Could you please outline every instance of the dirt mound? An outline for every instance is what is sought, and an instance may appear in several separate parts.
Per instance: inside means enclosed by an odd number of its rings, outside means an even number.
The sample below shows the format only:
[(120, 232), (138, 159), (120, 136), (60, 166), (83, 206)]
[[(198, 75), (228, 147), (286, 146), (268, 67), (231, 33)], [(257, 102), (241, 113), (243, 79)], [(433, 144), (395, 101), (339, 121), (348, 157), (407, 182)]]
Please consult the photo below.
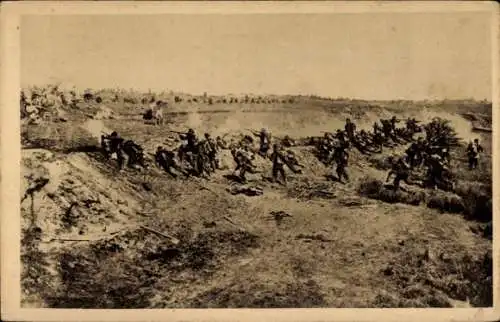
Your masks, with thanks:
[(46, 150), (23, 150), (23, 164), (22, 191), (27, 191), (39, 178), (44, 178), (49, 181), (40, 191), (33, 194), (32, 198), (27, 196), (21, 206), (21, 212), (26, 213), (31, 213), (29, 217), (34, 217), (37, 226), (41, 228), (44, 236), (53, 237), (62, 233), (76, 233), (83, 234), (100, 232), (106, 226), (112, 226), (119, 222), (124, 222), (140, 209), (135, 197), (118, 182), (112, 181), (95, 169), (94, 161), (84, 154), (62, 155), (56, 154)]

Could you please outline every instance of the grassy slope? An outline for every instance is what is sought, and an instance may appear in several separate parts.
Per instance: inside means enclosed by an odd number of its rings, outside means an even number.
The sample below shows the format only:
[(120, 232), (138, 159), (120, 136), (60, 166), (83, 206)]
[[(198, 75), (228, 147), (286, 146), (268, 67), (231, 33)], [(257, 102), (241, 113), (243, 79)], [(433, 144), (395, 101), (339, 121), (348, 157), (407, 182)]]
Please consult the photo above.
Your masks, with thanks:
[[(229, 182), (220, 173), (208, 183), (172, 181), (164, 176), (126, 174), (122, 177), (114, 177), (111, 169), (92, 158), (78, 161), (102, 173), (110, 180), (105, 186), (111, 190), (121, 187), (148, 215), (131, 214), (129, 219), (171, 234), (182, 240), (180, 248), (174, 251), (165, 239), (136, 231), (89, 249), (86, 244), (78, 243), (71, 248), (59, 246), (43, 251), (52, 254), (54, 270), (64, 262), (63, 271), (72, 271), (72, 277), (65, 281), (62, 273), (58, 284), (39, 292), (39, 301), (54, 306), (120, 307), (124, 306), (153, 307), (299, 306), (361, 307), (366, 306), (446, 306), (449, 298), (464, 300), (467, 293), (475, 305), (485, 305), (473, 293), (464, 291), (468, 278), (460, 269), (464, 254), (479, 260), (485, 251), (491, 249), (491, 242), (473, 233), (468, 222), (458, 215), (441, 214), (431, 209), (400, 204), (389, 204), (357, 197), (357, 184), (365, 175), (385, 180), (385, 172), (370, 167), (365, 157), (355, 154), (349, 170), (355, 182), (345, 186), (326, 182), (324, 176), (329, 170), (320, 165), (306, 148), (296, 149), (307, 169), (303, 175), (292, 176), (288, 189), (260, 182), (266, 192), (260, 197), (233, 196), (225, 192)], [(238, 129), (268, 127), (277, 135), (286, 133), (296, 136), (319, 134), (319, 130), (332, 130), (341, 126), (344, 115), (339, 107), (331, 107), (323, 101), (308, 101), (287, 107), (289, 111), (181, 116), (171, 119), (172, 124), (162, 129), (145, 124), (129, 108), (107, 104), (116, 111), (129, 114), (128, 118), (106, 121), (107, 126), (143, 144), (151, 151), (169, 135), (167, 128), (181, 130), (186, 123), (199, 131), (234, 131)], [(305, 187), (328, 189), (336, 196), (332, 199), (305, 200), (289, 197)], [(292, 215), (279, 226), (269, 215), (269, 211), (282, 210)], [(367, 114), (369, 118), (384, 111), (374, 108), (367, 111), (352, 106), (350, 113), (354, 115)], [(199, 107), (205, 109), (241, 109), (240, 104)], [(152, 184), (153, 192), (147, 192), (140, 188), (145, 178)], [(256, 109), (269, 108), (276, 110), (282, 104), (270, 106), (254, 104)], [(113, 252), (106, 248), (115, 243), (125, 250)], [(83, 182), (98, 181), (94, 176), (82, 177)], [(315, 239), (299, 238), (304, 235), (322, 235)], [(73, 262), (88, 263), (80, 268), (72, 266)], [(238, 226), (224, 220), (228, 215)], [(66, 254), (63, 260), (58, 257), (60, 253)], [(271, 171), (269, 163), (263, 171)], [(30, 285), (32, 294), (37, 286)], [(431, 256), (425, 258), (426, 248)], [(96, 224), (96, 231), (103, 224)]]

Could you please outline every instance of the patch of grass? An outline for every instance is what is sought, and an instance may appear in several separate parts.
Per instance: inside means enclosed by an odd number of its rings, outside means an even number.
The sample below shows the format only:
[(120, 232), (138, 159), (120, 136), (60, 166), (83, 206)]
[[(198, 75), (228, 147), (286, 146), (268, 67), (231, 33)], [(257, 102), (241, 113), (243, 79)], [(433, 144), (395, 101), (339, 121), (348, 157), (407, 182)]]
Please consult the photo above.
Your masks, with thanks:
[(487, 307), (492, 305), (492, 287), (491, 252), (487, 252), (483, 257), (479, 256), (473, 257), (467, 253), (450, 258), (443, 253), (437, 258), (432, 259), (414, 251), (406, 250), (396, 261), (392, 261), (381, 273), (396, 284), (398, 297), (392, 297), (384, 293), (377, 297), (375, 305), (382, 307), (409, 307), (410, 304), (419, 307), (451, 307), (448, 298), (463, 301), (469, 300), (474, 307)]
[(309, 280), (304, 282), (297, 282), (285, 283), (278, 285), (258, 284), (250, 285), (243, 283), (234, 284), (224, 287), (217, 287), (201, 294), (192, 301), (190, 306), (197, 308), (304, 308), (323, 307), (327, 305), (319, 285), (313, 280)]
[[(44, 299), (49, 307), (60, 308), (145, 308), (150, 307), (156, 282), (161, 279), (164, 281), (186, 272), (194, 279), (204, 278), (217, 270), (225, 258), (243, 253), (249, 248), (258, 247), (258, 237), (247, 232), (233, 231), (211, 231), (194, 237), (190, 234), (181, 236), (179, 246), (171, 246), (155, 235), (139, 230), (127, 232), (112, 239), (104, 240), (80, 249), (72, 249), (60, 254), (58, 268), (61, 284), (56, 289), (51, 288), (52, 292), (46, 292)], [(185, 282), (193, 280), (189, 278)]]

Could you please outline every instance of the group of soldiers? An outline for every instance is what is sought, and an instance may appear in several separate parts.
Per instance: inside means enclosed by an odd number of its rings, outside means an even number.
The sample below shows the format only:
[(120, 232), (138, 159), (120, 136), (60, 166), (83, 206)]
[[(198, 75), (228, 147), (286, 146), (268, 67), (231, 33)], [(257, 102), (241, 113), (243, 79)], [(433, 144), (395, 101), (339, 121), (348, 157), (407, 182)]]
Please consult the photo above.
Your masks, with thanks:
[[(219, 153), (222, 149), (230, 150), (236, 166), (232, 174), (242, 183), (246, 183), (246, 174), (259, 172), (253, 162), (257, 156), (272, 162), (272, 181), (286, 184), (287, 180), (285, 166), (289, 167), (294, 173), (300, 173), (303, 166), (299, 163), (293, 151), (289, 150), (285, 151), (280, 143), (274, 143), (271, 151), (270, 136), (264, 128), (259, 132), (253, 132), (254, 136), (258, 137), (260, 142), (258, 150), (253, 149), (254, 138), (246, 134), (241, 140), (228, 144), (220, 135), (214, 140), (209, 133), (205, 133), (201, 141), (193, 129), (189, 129), (186, 133), (176, 132), (183, 142), (177, 149), (168, 149), (158, 145), (154, 158), (156, 164), (167, 173), (176, 179), (180, 175), (185, 177), (194, 176), (207, 178), (220, 168)], [(145, 168), (143, 148), (130, 140), (125, 140), (114, 132), (109, 135), (101, 135), (101, 146), (107, 158), (113, 158), (117, 160), (119, 169), (123, 169), (126, 159), (128, 167), (134, 167), (138, 165)]]
[[(362, 154), (381, 153), (384, 147), (391, 147), (411, 142), (403, 156), (390, 158), (391, 166), (386, 182), (394, 175), (393, 186), (399, 190), (401, 181), (411, 184), (411, 171), (423, 168), (427, 170), (425, 183), (434, 188), (445, 188), (452, 185), (449, 175), (450, 147), (441, 140), (441, 134), (427, 134), (425, 139), (421, 136), (414, 140), (414, 135), (424, 130), (414, 118), (407, 119), (405, 127), (399, 128), (395, 125), (400, 122), (396, 117), (373, 123), (373, 131), (359, 130), (353, 121), (347, 119), (343, 130), (325, 134), (317, 143), (318, 157), (328, 166), (334, 165), (337, 180), (342, 183), (350, 180), (346, 170), (349, 162), (349, 150), (356, 147)], [(259, 157), (272, 162), (272, 181), (287, 185), (286, 166), (294, 173), (301, 173), (303, 167), (298, 161), (293, 151), (284, 149), (286, 140), (276, 140), (272, 144), (270, 135), (264, 127), (260, 132), (252, 131), (253, 136), (245, 135), (241, 140), (228, 144), (223, 137), (217, 136), (214, 140), (210, 134), (206, 132), (200, 140), (192, 128), (185, 133), (175, 131), (183, 142), (178, 148), (168, 150), (161, 146), (157, 147), (154, 157), (156, 164), (174, 178), (180, 175), (187, 177), (192, 175), (207, 178), (220, 168), (218, 153), (222, 150), (230, 150), (236, 166), (232, 174), (242, 183), (246, 182), (246, 174), (259, 172), (254, 164), (255, 157)], [(102, 145), (107, 156), (115, 154), (120, 168), (124, 166), (124, 155), (128, 155), (128, 166), (138, 164), (145, 167), (143, 149), (132, 141), (121, 139), (115, 131), (109, 136), (102, 136)], [(470, 170), (477, 167), (479, 154), (484, 150), (477, 139), (469, 143), (467, 150)], [(254, 137), (258, 138), (259, 144), (258, 149), (254, 149)]]
[(104, 155), (108, 159), (117, 159), (118, 167), (121, 171), (126, 164), (129, 167), (147, 167), (145, 160), (144, 151), (142, 147), (138, 144), (131, 140), (125, 140), (121, 136), (115, 131), (108, 135), (101, 135), (101, 149)]
[[(318, 155), (327, 166), (335, 162), (335, 171), (340, 182), (349, 181), (349, 176), (346, 170), (349, 159), (348, 150), (354, 147), (364, 154), (381, 153), (384, 147), (394, 147), (401, 144), (411, 143), (402, 156), (398, 157), (390, 157), (391, 169), (388, 174), (386, 181), (387, 183), (394, 175), (393, 186), (396, 190), (400, 188), (401, 181), (410, 184), (415, 183), (410, 179), (412, 171), (423, 167), (427, 170), (423, 185), (435, 189), (440, 188), (446, 190), (453, 190), (453, 185), (449, 165), (451, 160), (450, 149), (455, 141), (449, 142), (445, 139), (446, 131), (439, 129), (433, 131), (433, 124), (426, 131), (426, 139), (420, 136), (415, 140), (414, 135), (423, 132), (423, 128), (415, 118), (407, 118), (405, 127), (398, 128), (396, 124), (402, 121), (394, 117), (388, 119), (381, 119), (380, 123), (374, 122), (372, 131), (357, 130), (356, 124), (349, 119), (346, 120), (344, 130), (338, 130), (334, 133), (325, 133), (317, 148)], [(467, 152), (470, 170), (477, 168), (479, 155), (483, 150), (477, 138), (468, 143)]]
[(380, 125), (377, 121), (373, 125), (373, 131), (368, 131), (363, 129), (358, 130), (356, 124), (348, 118), (347, 119), (343, 130), (339, 129), (333, 133), (329, 132), (325, 133), (323, 138), (319, 143), (317, 147), (318, 157), (327, 165), (336, 164), (335, 171), (339, 182), (349, 181), (349, 176), (346, 170), (348, 166), (349, 156), (348, 150), (354, 147), (363, 154), (382, 153), (384, 146), (391, 147), (402, 143), (411, 141), (414, 134), (422, 131), (421, 127), (418, 125), (418, 121), (413, 118), (409, 118), (406, 122), (406, 128), (402, 129), (397, 128), (396, 124), (400, 122), (395, 116), (390, 119), (380, 119)]

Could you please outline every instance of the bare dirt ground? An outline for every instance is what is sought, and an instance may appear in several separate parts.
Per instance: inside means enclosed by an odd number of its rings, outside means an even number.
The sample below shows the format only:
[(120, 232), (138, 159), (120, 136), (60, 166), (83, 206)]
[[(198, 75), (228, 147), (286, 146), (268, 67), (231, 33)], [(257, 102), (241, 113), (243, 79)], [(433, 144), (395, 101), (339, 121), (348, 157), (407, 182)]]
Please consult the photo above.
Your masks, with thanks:
[[(249, 133), (246, 129), (268, 128), (274, 136), (306, 137), (322, 135), (321, 131), (333, 131), (344, 126), (345, 117), (352, 117), (361, 128), (368, 128), (380, 117), (413, 115), (424, 121), (438, 115), (451, 120), (461, 138), (481, 137), (485, 152), (478, 170), (468, 172), (464, 150), (454, 151), (454, 166), (461, 182), (464, 203), (471, 186), (491, 183), (491, 135), (471, 132), (471, 122), (459, 114), (466, 111), (475, 115), (492, 113), (483, 104), (467, 102), (442, 102), (426, 108), (412, 102), (344, 102), (301, 97), (292, 103), (251, 104), (239, 103), (229, 104), (179, 103), (168, 109), (182, 113), (166, 115), (167, 124), (162, 126), (146, 125), (136, 104), (106, 101), (102, 103), (113, 111), (114, 119), (90, 120), (88, 114), (96, 105), (80, 105), (64, 122), (23, 126), (22, 193), (38, 178), (50, 179), (43, 189), (22, 201), (22, 286), (24, 307), (95, 308), (256, 307), (423, 307), (490, 306), (492, 302), (491, 275), (491, 207), (488, 226), (474, 211), (458, 213), (424, 202), (416, 206), (403, 203), (389, 203), (359, 195), (360, 185), (369, 180), (385, 180), (388, 171), (376, 163), (384, 157), (404, 151), (404, 145), (369, 158), (353, 150), (349, 168), (351, 182), (345, 185), (325, 179), (332, 171), (315, 158), (310, 147), (292, 147), (305, 168), (302, 174), (291, 174), (287, 188), (262, 179), (271, 173), (271, 162), (262, 160), (257, 161), (261, 173), (249, 177), (250, 184), (263, 188), (262, 196), (231, 195), (227, 189), (233, 184), (223, 176), (235, 167), (228, 151), (224, 151), (221, 162), (227, 166), (208, 179), (172, 179), (155, 167), (142, 172), (128, 169), (120, 174), (93, 149), (101, 130), (114, 130), (144, 146), (152, 154), (158, 145), (174, 146), (176, 135), (169, 130), (183, 131), (192, 126), (200, 136), (204, 131), (214, 135)], [(451, 195), (410, 187), (415, 192), (431, 196)], [(272, 214), (279, 211), (290, 215), (281, 220)], [(39, 142), (36, 148), (28, 144)]]

